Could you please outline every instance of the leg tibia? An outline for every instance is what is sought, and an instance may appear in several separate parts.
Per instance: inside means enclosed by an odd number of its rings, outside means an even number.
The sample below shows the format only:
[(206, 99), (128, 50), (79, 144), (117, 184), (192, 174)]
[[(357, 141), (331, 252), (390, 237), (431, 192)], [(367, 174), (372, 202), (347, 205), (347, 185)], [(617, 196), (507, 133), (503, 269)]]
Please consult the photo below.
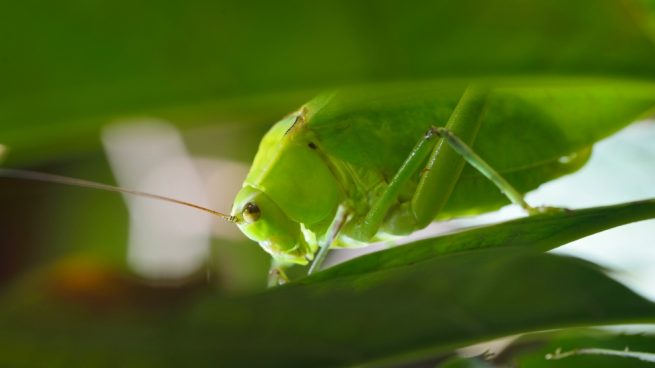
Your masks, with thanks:
[(499, 188), (502, 193), (508, 197), (512, 203), (520, 206), (530, 214), (535, 214), (540, 211), (532, 207), (525, 202), (522, 194), (518, 191), (483, 159), (479, 156), (464, 142), (451, 131), (445, 128), (436, 128), (437, 134), (441, 137), (460, 155), (470, 164), (491, 181)]

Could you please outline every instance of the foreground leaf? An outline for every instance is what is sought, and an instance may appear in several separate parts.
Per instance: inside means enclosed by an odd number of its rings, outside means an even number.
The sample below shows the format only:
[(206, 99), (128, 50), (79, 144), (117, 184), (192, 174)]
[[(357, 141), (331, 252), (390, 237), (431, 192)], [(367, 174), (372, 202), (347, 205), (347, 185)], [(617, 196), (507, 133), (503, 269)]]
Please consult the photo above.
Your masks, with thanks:
[(365, 255), (333, 267), (307, 278), (303, 282), (310, 282), (377, 271), (384, 269), (407, 266), (436, 257), (458, 252), (485, 248), (506, 247), (517, 247), (538, 251), (548, 251), (575, 240), (618, 226), (638, 221), (655, 218), (655, 198), (636, 202), (593, 208), (550, 212), (496, 224), (484, 226), (415, 242), (401, 246)]
[(655, 306), (606, 276), (588, 263), (568, 258), (509, 249), (488, 249), (433, 258), (415, 265), (329, 280), (313, 284), (292, 284), (255, 296), (239, 299), (225, 299), (207, 295), (185, 306), (170, 309), (153, 306), (132, 312), (104, 310), (94, 312), (63, 304), (46, 304), (43, 300), (20, 297), (21, 293), (5, 296), (0, 309), (0, 344), (3, 348), (0, 364), (16, 366), (52, 366), (54, 362), (72, 366), (176, 366), (182, 362), (196, 366), (251, 366), (306, 367), (345, 366), (375, 361), (405, 361), (507, 334), (577, 325), (655, 321)]

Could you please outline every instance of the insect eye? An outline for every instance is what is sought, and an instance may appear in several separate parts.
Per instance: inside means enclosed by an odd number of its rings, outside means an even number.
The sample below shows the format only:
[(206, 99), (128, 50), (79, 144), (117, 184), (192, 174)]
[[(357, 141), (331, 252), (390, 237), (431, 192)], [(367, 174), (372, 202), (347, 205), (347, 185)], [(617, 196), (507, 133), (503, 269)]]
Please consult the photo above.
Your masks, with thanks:
[(249, 223), (252, 223), (256, 221), (260, 218), (261, 214), (259, 207), (255, 204), (251, 202), (248, 202), (245, 206), (242, 213), (243, 215), (244, 220)]

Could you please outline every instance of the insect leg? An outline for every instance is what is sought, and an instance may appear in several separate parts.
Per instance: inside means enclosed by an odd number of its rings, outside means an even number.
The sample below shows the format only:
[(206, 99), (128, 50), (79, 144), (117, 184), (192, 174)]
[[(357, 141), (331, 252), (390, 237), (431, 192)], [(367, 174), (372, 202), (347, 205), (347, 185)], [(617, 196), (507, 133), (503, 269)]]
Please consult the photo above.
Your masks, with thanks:
[(369, 210), (361, 222), (355, 225), (353, 232), (354, 239), (367, 240), (372, 238), (378, 230), (391, 206), (395, 203), (402, 188), (411, 178), (419, 172), (434, 146), (437, 136), (431, 128), (419, 141), (412, 150), (407, 158), (395, 175), (391, 180), (385, 190)]
[(289, 279), (283, 270), (289, 266), (287, 263), (281, 262), (273, 258), (269, 269), (268, 280), (268, 287), (272, 287), (283, 284), (289, 281)]
[(346, 221), (347, 221), (348, 214), (344, 206), (339, 206), (337, 213), (334, 220), (330, 226), (326, 235), (324, 239), (322, 239), (319, 246), (319, 250), (314, 259), (308, 271), (308, 274), (311, 274), (319, 270), (326, 257), (330, 247), (336, 237)]
[(473, 87), (467, 89), (450, 118), (445, 128), (432, 128), (433, 133), (441, 138), (437, 144), (431, 156), (412, 200), (412, 210), (416, 218), (418, 228), (423, 228), (431, 222), (443, 207), (451, 194), (464, 166), (465, 162), (469, 163), (495, 184), (512, 202), (522, 207), (530, 214), (538, 213), (541, 209), (536, 209), (528, 205), (523, 198), (522, 194), (518, 191), (469, 147), (474, 143), (485, 109), (488, 93), (483, 89)]
[[(377, 231), (384, 220), (387, 213), (396, 200), (404, 184), (420, 171), (427, 159), (427, 164), (412, 200), (411, 207), (412, 216), (415, 222), (413, 228), (422, 228), (428, 225), (445, 204), (451, 193), (457, 181), (465, 163), (464, 157), (449, 145), (448, 139), (440, 136), (442, 130), (432, 127), (419, 141), (380, 197), (363, 219), (356, 227), (355, 236), (359, 239), (370, 239)], [(475, 87), (469, 87), (462, 96), (446, 125), (448, 131), (458, 133), (459, 141), (465, 145), (474, 141), (480, 126), (488, 95), (486, 89)]]
[[(421, 138), (382, 194), (363, 219), (356, 227), (355, 234), (358, 239), (370, 239), (377, 232), (391, 207), (396, 201), (403, 186), (422, 169), (427, 159), (428, 163), (412, 200), (411, 217), (414, 224), (410, 225), (412, 229), (423, 228), (431, 222), (446, 202), (464, 166), (464, 161), (461, 156), (446, 144), (443, 138), (438, 140), (437, 130), (430, 128), (425, 135)], [(474, 140), (480, 124), (480, 118), (486, 102), (487, 91), (476, 87), (469, 87), (464, 92), (448, 121), (446, 126), (458, 132), (470, 143)]]
[(435, 128), (436, 134), (445, 139), (448, 144), (470, 164), (496, 185), (505, 196), (513, 203), (520, 206), (530, 214), (540, 213), (539, 209), (530, 206), (524, 199), (522, 194), (517, 190), (505, 179), (485, 161), (478, 155), (464, 142), (451, 131), (445, 128)]
[[(427, 163), (411, 202), (411, 210), (414, 216), (417, 228), (423, 228), (433, 221), (436, 216), (447, 202), (457, 182), (465, 163), (464, 158), (448, 144), (448, 140), (442, 137), (436, 144)], [(474, 142), (481, 124), (486, 105), (488, 94), (486, 89), (478, 87), (469, 87), (462, 96), (446, 125), (447, 130), (456, 133), (462, 143), (470, 145)], [(432, 133), (438, 136), (439, 130), (435, 127), (431, 128)]]

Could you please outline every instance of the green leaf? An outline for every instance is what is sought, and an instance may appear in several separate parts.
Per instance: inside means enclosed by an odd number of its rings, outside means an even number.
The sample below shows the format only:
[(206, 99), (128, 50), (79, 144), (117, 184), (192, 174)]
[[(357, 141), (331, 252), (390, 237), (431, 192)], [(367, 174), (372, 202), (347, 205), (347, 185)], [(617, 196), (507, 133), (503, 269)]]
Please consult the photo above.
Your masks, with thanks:
[(602, 207), (597, 207), (586, 209), (553, 211), (492, 225), (485, 226), (427, 239), (365, 255), (310, 276), (304, 282), (311, 282), (346, 276), (350, 276), (392, 268), (408, 266), (433, 258), (455, 253), (485, 248), (508, 247), (516, 247), (536, 251), (548, 251), (575, 240), (614, 227), (638, 221), (655, 218), (655, 199), (647, 200)]
[[(614, 76), (652, 79), (655, 74), (655, 49), (646, 30), (647, 12), (637, 1), (602, 0), (531, 2), (504, 0), (492, 4), (478, 0), (430, 2), (377, 1), (375, 6), (359, 1), (320, 1), (309, 4), (303, 1), (256, 2), (195, 0), (182, 3), (174, 1), (137, 1), (89, 2), (69, 1), (53, 4), (30, 0), (8, 4), (0, 15), (0, 29), (6, 37), (0, 48), (0, 81), (0, 137), (15, 149), (14, 155), (33, 152), (23, 160), (44, 160), (46, 155), (82, 152), (98, 146), (95, 137), (101, 126), (121, 116), (162, 116), (174, 111), (179, 125), (214, 123), (238, 115), (248, 119), (270, 119), (288, 112), (310, 97), (314, 91), (338, 85), (395, 80), (424, 80), (454, 76), (562, 74), (569, 76)], [(257, 104), (236, 111), (224, 103), (239, 103), (249, 96), (273, 95), (298, 90), (296, 97), (280, 98), (267, 107)]]
[[(434, 258), (414, 265), (311, 283), (295, 283), (246, 298), (226, 299), (209, 294), (186, 299), (193, 302), (175, 307), (157, 307), (158, 303), (146, 303), (140, 310), (128, 312), (107, 302), (90, 309), (41, 298), (26, 297), (25, 291), (4, 296), (0, 309), (0, 344), (3, 348), (0, 361), (3, 365), (36, 367), (57, 365), (76, 366), (176, 366), (182, 362), (196, 366), (238, 366), (303, 367), (346, 366), (365, 363), (409, 361), (495, 337), (522, 332), (588, 324), (646, 322), (655, 320), (655, 306), (606, 276), (595, 267), (579, 260), (509, 248), (480, 250)], [(31, 295), (35, 290), (42, 283), (32, 283)]]
[[(582, 81), (568, 80), (559, 85), (552, 81), (543, 85), (501, 89), (492, 99), (485, 123), (481, 128), (474, 146), (475, 151), (520, 191), (525, 193), (550, 180), (575, 171), (584, 165), (590, 154), (594, 143), (612, 134), (634, 121), (652, 116), (655, 111), (655, 85), (622, 81)], [(472, 212), (479, 213), (510, 203), (507, 199), (493, 184), (470, 165), (466, 165), (458, 182), (443, 211), (444, 215), (459, 215)]]
[[(476, 153), (502, 175), (521, 192), (527, 192), (550, 180), (579, 169), (590, 155), (592, 144), (629, 124), (654, 112), (655, 104), (655, 84), (624, 80), (577, 78), (552, 78), (492, 78), (475, 80), (489, 87), (490, 92), (473, 147)], [(338, 90), (327, 99), (320, 97), (306, 105), (308, 112), (308, 125), (328, 157), (345, 162), (355, 172), (357, 185), (363, 188), (376, 188), (380, 182), (393, 177), (420, 138), (430, 126), (443, 126), (447, 122), (467, 85), (467, 81), (457, 80), (427, 82), (380, 84)], [(510, 203), (493, 183), (470, 165), (465, 165), (460, 177), (444, 208), (439, 213), (439, 218), (450, 218), (458, 215), (484, 212)], [(417, 174), (406, 187), (401, 199), (410, 197), (420, 178)]]

